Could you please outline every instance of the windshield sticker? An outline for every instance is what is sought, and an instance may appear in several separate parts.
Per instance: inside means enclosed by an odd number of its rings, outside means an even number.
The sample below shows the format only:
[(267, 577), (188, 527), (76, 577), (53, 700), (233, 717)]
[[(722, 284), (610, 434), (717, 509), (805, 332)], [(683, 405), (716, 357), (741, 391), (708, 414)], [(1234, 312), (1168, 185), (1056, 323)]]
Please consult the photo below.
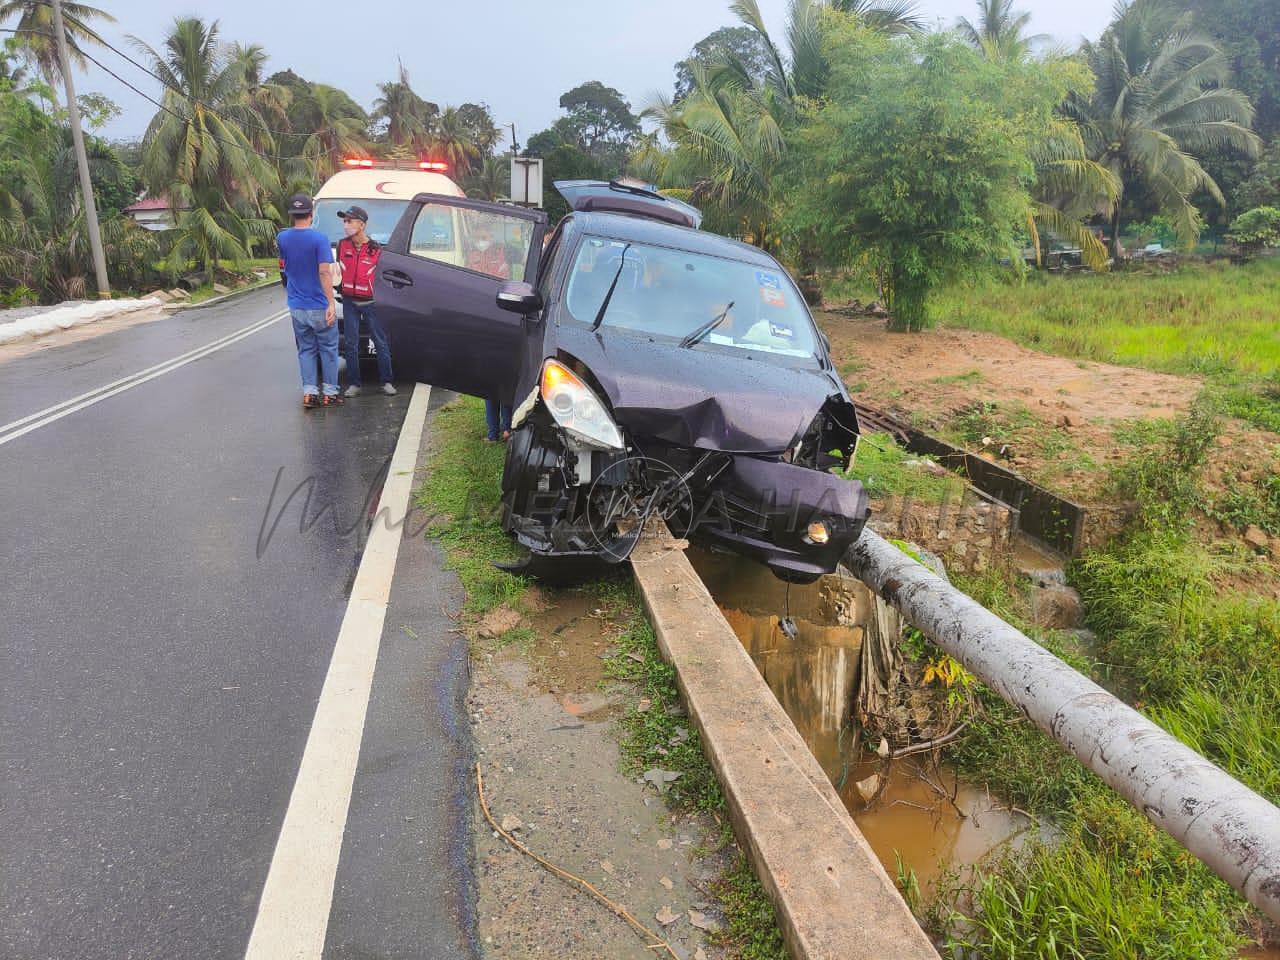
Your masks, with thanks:
[(769, 322), (769, 330), (772, 336), (776, 338), (785, 339), (789, 340), (794, 338), (794, 332), (791, 327)]
[(756, 276), (757, 284), (762, 288), (777, 290), (782, 290), (781, 278), (776, 274), (763, 271), (757, 271)]
[(779, 289), (772, 288), (765, 286), (760, 287), (761, 298), (765, 304), (777, 307), (782, 307), (786, 305), (786, 301), (785, 294)]

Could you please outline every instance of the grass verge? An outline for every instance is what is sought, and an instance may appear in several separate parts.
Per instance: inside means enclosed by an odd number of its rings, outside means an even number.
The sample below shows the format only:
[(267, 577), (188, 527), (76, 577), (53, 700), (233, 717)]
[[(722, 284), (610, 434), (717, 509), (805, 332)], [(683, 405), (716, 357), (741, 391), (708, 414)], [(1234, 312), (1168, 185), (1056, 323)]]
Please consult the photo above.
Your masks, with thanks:
[(506, 446), (487, 443), (482, 400), (462, 397), (440, 409), (435, 418), (428, 478), (416, 495), (416, 504), (428, 517), (427, 535), (439, 540), (445, 551), (447, 567), (457, 573), (466, 593), (465, 612), (479, 616), (505, 603), (516, 604), (526, 589), (525, 580), (494, 568), (493, 563), (515, 560), (518, 551), (500, 527), (501, 479)]

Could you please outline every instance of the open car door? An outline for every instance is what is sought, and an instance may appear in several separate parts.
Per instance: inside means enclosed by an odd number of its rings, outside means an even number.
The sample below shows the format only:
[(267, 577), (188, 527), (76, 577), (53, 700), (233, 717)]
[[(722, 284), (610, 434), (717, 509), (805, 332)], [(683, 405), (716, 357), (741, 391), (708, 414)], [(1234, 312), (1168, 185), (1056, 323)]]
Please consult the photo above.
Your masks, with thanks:
[(507, 280), (535, 280), (547, 219), (545, 212), (507, 205), (431, 194), (418, 194), (405, 211), (380, 257), (374, 288), (375, 306), (389, 337), (394, 368), (398, 376), (477, 396), (512, 401), (526, 324), (524, 318), (497, 307), (498, 288)]

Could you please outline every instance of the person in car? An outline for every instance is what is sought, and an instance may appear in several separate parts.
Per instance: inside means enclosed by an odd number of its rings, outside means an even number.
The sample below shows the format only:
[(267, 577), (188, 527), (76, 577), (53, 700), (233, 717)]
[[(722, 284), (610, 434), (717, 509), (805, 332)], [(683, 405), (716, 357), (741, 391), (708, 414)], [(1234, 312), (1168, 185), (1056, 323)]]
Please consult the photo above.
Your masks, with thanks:
[(507, 262), (505, 248), (494, 240), (491, 228), (482, 222), (475, 229), (469, 245), (465, 264), (467, 268), (500, 279), (510, 279), (510, 268)]
[[(292, 226), (278, 233), (277, 242), (292, 320), (303, 388), (303, 406), (307, 409), (323, 406), (340, 405), (343, 401), (338, 388), (338, 331), (336, 325), (336, 304), (332, 280), (332, 249), (325, 235), (313, 227), (313, 202), (311, 196), (300, 194), (291, 198), (288, 207)], [(317, 384), (317, 357), (321, 368), (321, 383)]]
[(341, 270), (340, 288), (343, 296), (345, 345), (348, 385), (344, 395), (349, 398), (360, 396), (362, 383), (359, 359), (360, 327), (367, 326), (376, 351), (379, 376), (384, 394), (395, 395), (389, 342), (374, 310), (373, 281), (381, 250), (380, 245), (366, 233), (369, 216), (365, 209), (354, 204), (336, 215), (343, 220), (345, 237), (338, 241), (337, 260)]

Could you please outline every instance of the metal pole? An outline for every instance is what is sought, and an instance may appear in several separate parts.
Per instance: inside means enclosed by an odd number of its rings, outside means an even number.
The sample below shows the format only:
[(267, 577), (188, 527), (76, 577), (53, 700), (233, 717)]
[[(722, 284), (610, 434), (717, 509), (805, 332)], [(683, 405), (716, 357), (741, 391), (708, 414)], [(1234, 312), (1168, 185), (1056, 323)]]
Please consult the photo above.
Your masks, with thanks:
[(916, 627), (1086, 765), (1158, 827), (1170, 835), (1272, 920), (1280, 923), (1280, 810), (916, 561), (867, 529), (845, 555), (845, 564)]
[(76, 95), (60, 0), (52, 0), (53, 23), (60, 65), (64, 81), (67, 105), (83, 200), (99, 298), (110, 299), (110, 291), (95, 202)]

